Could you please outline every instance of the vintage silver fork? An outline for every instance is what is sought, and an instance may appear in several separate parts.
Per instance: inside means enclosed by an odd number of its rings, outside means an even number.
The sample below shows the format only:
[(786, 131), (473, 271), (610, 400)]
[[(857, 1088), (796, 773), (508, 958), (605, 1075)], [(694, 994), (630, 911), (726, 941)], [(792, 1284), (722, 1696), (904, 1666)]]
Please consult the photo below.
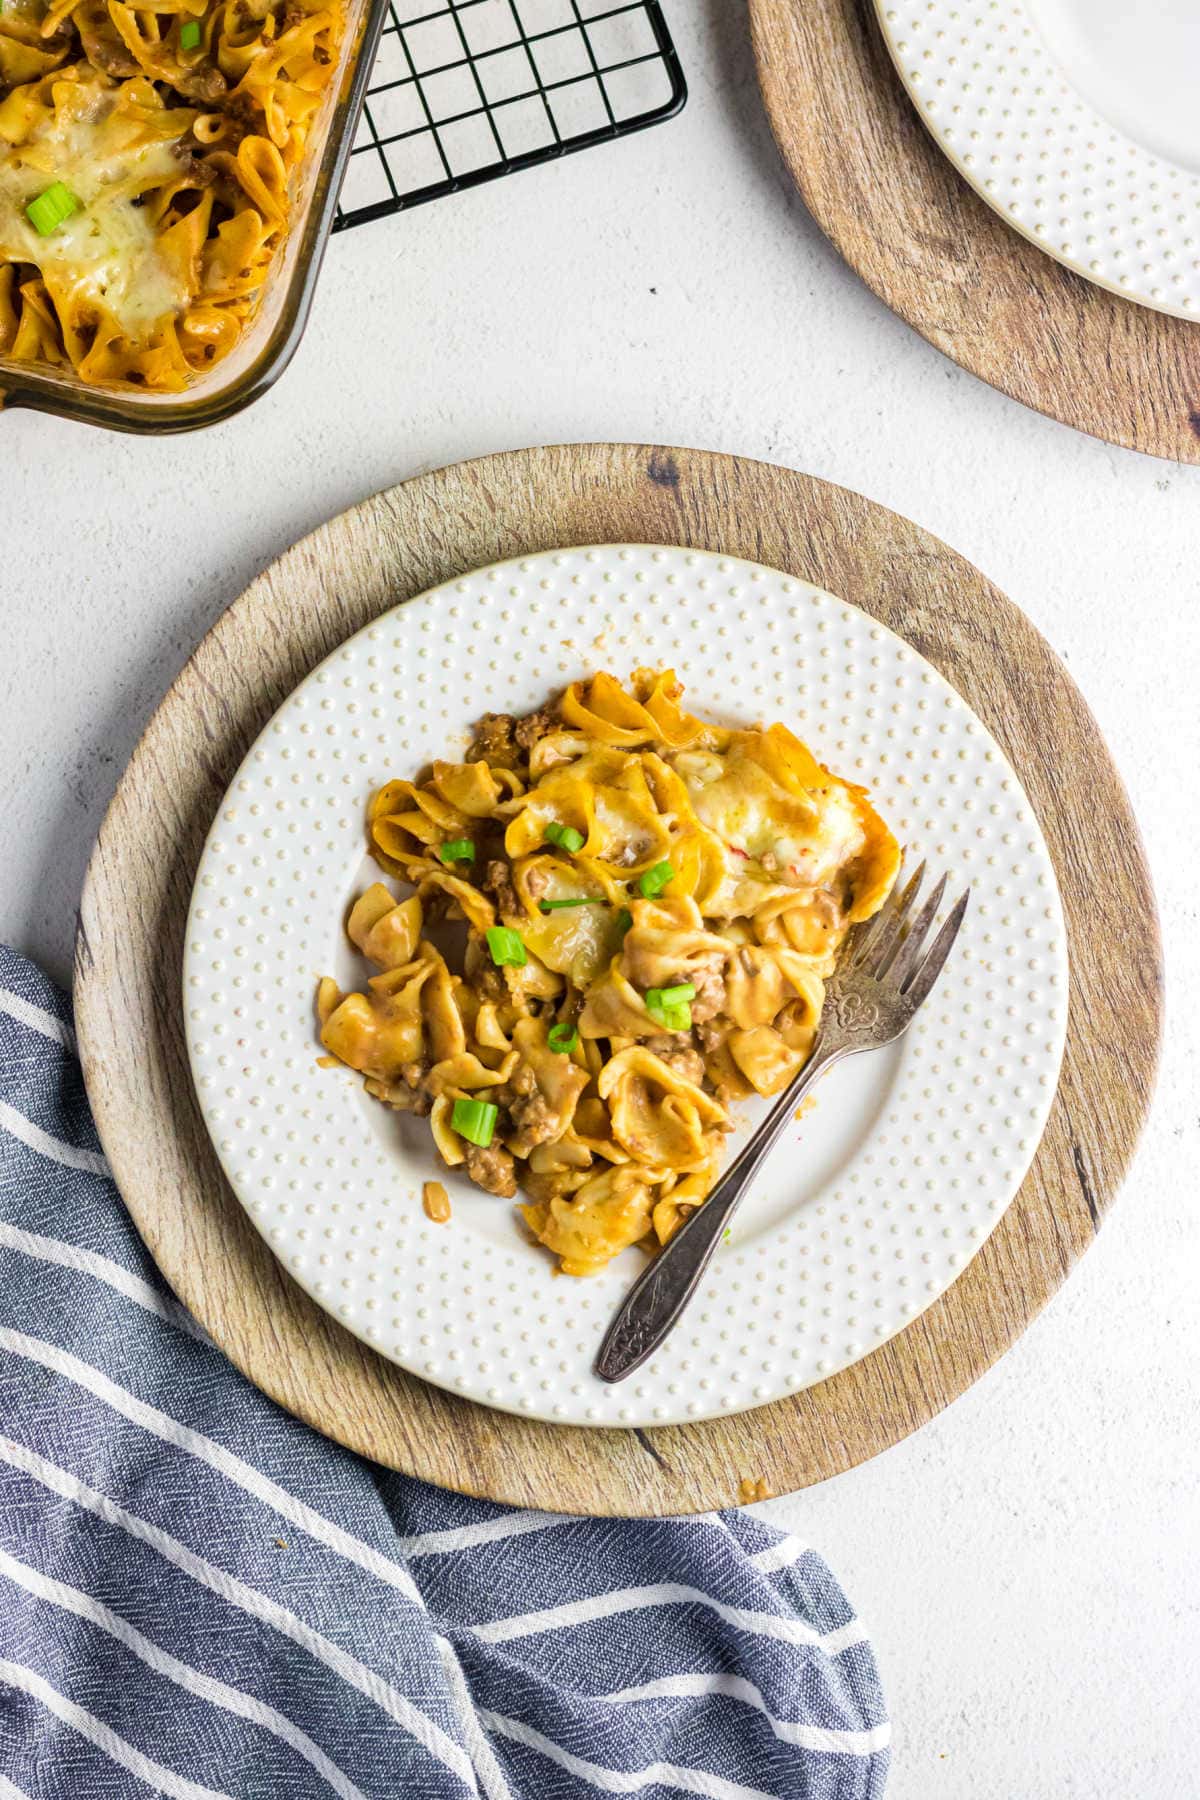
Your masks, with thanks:
[(970, 887), (961, 894), (924, 956), (922, 950), (945, 893), (946, 877), (942, 877), (913, 916), (927, 866), (923, 862), (901, 889), (898, 881), (880, 913), (852, 931), (827, 988), (819, 1031), (806, 1067), (775, 1101), (770, 1112), (714, 1190), (647, 1267), (622, 1302), (603, 1339), (593, 1368), (604, 1382), (619, 1382), (643, 1364), (657, 1349), (686, 1308), (749, 1185), (781, 1135), (799, 1101), (829, 1067), (846, 1056), (881, 1047), (901, 1037), (935, 984), (958, 934), (969, 901)]

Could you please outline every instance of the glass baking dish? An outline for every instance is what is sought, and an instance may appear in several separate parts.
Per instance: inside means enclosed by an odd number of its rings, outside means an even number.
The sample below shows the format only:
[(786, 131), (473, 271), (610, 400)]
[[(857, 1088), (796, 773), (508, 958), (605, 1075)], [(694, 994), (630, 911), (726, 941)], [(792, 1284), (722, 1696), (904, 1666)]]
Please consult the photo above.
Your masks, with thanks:
[(305, 326), (380, 35), (390, 0), (347, 0), (347, 23), (336, 80), (330, 85), (324, 132), (316, 132), (300, 171), (288, 239), (270, 273), (260, 307), (234, 350), (183, 394), (100, 387), (81, 381), (73, 371), (0, 358), (0, 406), (32, 408), (119, 430), (160, 434), (179, 432), (219, 422), (261, 396), (285, 368), (295, 350)]

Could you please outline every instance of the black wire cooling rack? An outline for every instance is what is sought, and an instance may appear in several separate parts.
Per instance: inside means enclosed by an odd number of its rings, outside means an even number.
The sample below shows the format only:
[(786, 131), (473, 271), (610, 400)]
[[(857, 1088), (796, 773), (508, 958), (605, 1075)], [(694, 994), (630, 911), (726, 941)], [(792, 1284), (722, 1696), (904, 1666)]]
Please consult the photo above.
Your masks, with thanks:
[(672, 116), (686, 101), (686, 83), (658, 0), (391, 0), (342, 192), (334, 230), (341, 230), (643, 128)]

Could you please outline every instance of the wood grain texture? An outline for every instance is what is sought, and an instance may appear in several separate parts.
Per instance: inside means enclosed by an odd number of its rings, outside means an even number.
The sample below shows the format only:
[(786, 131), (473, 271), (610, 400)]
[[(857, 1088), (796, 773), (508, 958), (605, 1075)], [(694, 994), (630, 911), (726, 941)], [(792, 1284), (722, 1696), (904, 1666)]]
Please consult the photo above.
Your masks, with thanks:
[[(598, 444), (507, 453), (423, 475), (338, 517), (287, 552), (232, 605), (199, 647), (155, 714), (117, 790), (89, 866), (79, 925), (75, 997), (85, 1074), (101, 1137), (129, 1209), (169, 1283), (235, 1363), (283, 1406), (363, 1454), (448, 1487), (521, 1505), (585, 1513), (664, 1514), (736, 1504), (745, 1478), (785, 1493), (856, 1465), (918, 1428), (995, 1362), (1064, 1279), (1114, 1197), (1148, 1106), (1160, 1025), (1160, 959), (1152, 895), (1130, 806), (1093, 720), (1064, 669), (1024, 616), (972, 566), (917, 526), (856, 495), (792, 471), (704, 452)], [(1069, 1035), (1059, 1092), (1031, 1173), (992, 1237), (950, 1290), (899, 1336), (824, 1385), (735, 1419), (637, 1432), (556, 1427), (492, 1412), (427, 1385), (382, 1360), (320, 1311), (281, 1269), (224, 1182), (195, 1104), (183, 1040), (181, 944), (194, 870), (223, 791), (253, 738), (296, 683), (344, 638), (407, 597), (491, 561), (550, 548), (611, 541), (682, 544), (754, 559), (829, 588), (901, 633), (950, 680), (998, 738), (1020, 773), (1042, 823), (1061, 883), (1073, 959)]]
[(959, 365), (1035, 410), (1113, 443), (1179, 461), (1200, 462), (1200, 324), (1154, 312), (1095, 286), (1061, 265), (1005, 223), (970, 188), (928, 133), (892, 65), (869, 0), (750, 0), (753, 41), (764, 101), (781, 154), (815, 220), (860, 277), (895, 312)]

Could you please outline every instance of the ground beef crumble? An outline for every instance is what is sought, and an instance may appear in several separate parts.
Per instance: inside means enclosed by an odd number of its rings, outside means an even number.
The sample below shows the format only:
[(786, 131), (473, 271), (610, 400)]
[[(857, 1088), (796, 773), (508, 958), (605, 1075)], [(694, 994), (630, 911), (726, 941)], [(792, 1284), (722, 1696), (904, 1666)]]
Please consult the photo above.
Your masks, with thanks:
[(248, 130), (254, 130), (261, 117), (261, 109), (251, 95), (239, 89), (223, 97), (222, 110), (231, 118)]
[(514, 738), (515, 721), (512, 715), (488, 712), (481, 717), (468, 752), (468, 761), (484, 760), (493, 767), (511, 769), (521, 760), (521, 751)]
[(191, 182), (200, 187), (212, 185), (217, 179), (215, 170), (206, 162), (197, 157), (190, 148), (178, 144), (172, 147), (174, 156)]
[[(190, 97), (211, 105), (219, 101), (228, 93), (228, 83), (220, 70), (214, 67), (193, 67), (186, 75), (178, 78), (177, 86)], [(248, 116), (243, 122), (247, 124), (252, 122)]]
[(464, 1145), (466, 1170), (471, 1180), (486, 1191), (498, 1197), (513, 1198), (517, 1190), (514, 1159), (510, 1152), (497, 1144), (484, 1148), (468, 1143)]
[[(140, 74), (140, 66), (130, 55), (122, 42), (112, 43), (98, 32), (80, 24), (80, 37), (90, 62), (115, 79), (123, 80)], [(42, 39), (42, 47), (57, 50), (61, 44)]]
[(646, 1048), (663, 1062), (697, 1086), (702, 1086), (705, 1074), (704, 1062), (687, 1038), (681, 1034), (676, 1036), (657, 1036), (646, 1041)]
[(533, 1145), (545, 1142), (554, 1137), (560, 1126), (560, 1113), (535, 1086), (534, 1091), (527, 1096), (514, 1101), (509, 1111), (516, 1131), (526, 1144)]
[(560, 721), (558, 702), (553, 702), (524, 717), (516, 724), (515, 731), (516, 742), (527, 750), (531, 748), (543, 737), (556, 728)]
[(691, 972), (689, 979), (697, 991), (691, 1003), (691, 1016), (694, 1024), (702, 1024), (714, 1018), (725, 1007), (726, 991), (722, 970), (718, 964), (702, 966)]
[(523, 912), (512, 884), (511, 869), (508, 863), (497, 859), (487, 864), (483, 887), (495, 898), (498, 910), (502, 918), (522, 918)]

